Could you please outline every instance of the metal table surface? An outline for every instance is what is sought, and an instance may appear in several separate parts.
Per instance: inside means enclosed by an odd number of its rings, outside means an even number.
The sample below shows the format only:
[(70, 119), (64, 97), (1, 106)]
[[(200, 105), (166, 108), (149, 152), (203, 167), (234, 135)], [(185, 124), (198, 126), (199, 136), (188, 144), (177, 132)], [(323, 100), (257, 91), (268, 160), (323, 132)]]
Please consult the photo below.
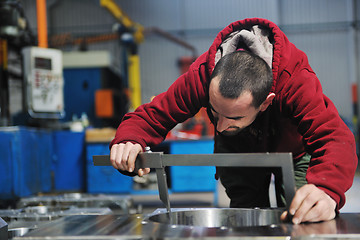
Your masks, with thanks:
[(168, 224), (150, 221), (147, 215), (140, 214), (126, 215), (74, 216), (68, 216), (45, 224), (21, 237), (12, 238), (19, 240), (32, 239), (32, 240), (55, 239), (95, 239), (99, 240), (104, 239), (183, 239), (187, 238), (208, 239), (237, 239), (241, 236), (241, 239), (296, 239), (300, 240), (313, 239), (360, 239), (360, 213), (343, 213), (333, 220), (316, 223), (305, 223), (298, 225), (294, 225), (290, 223), (280, 223), (263, 226), (239, 227), (210, 227), (192, 226)]

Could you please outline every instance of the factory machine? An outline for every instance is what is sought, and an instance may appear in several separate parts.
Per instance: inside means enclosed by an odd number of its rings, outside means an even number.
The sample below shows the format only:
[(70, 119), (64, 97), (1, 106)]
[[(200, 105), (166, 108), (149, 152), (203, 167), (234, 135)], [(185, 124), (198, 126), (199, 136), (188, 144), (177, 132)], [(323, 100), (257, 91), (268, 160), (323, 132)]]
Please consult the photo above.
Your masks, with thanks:
[[(297, 239), (301, 240), (312, 239), (360, 239), (360, 214), (356, 213), (339, 214), (334, 220), (315, 223), (305, 223), (294, 226), (289, 220), (284, 222), (280, 221), (280, 215), (288, 206), (284, 208), (269, 208), (265, 209), (255, 208), (171, 208), (164, 168), (168, 166), (215, 166), (228, 167), (232, 166), (243, 167), (260, 167), (281, 168), (281, 177), (284, 183), (286, 204), (290, 202), (295, 194), (294, 175), (291, 154), (287, 153), (228, 154), (183, 154), (175, 155), (156, 153), (141, 153), (136, 162), (136, 168), (150, 167), (156, 171), (160, 199), (164, 204), (164, 208), (160, 208), (149, 214), (141, 214), (128, 212), (123, 214), (109, 213), (67, 215), (41, 225), (21, 236), (13, 237), (13, 239), (38, 239), (157, 239), (263, 239)], [(105, 155), (93, 156), (94, 166), (110, 166), (109, 156)]]

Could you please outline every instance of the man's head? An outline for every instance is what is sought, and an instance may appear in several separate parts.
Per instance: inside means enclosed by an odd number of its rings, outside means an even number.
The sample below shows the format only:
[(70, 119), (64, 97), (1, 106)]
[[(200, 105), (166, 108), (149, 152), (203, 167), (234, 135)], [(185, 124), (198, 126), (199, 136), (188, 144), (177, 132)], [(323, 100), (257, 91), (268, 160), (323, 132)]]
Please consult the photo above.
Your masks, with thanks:
[(225, 135), (235, 135), (254, 121), (259, 112), (265, 111), (272, 101), (276, 94), (270, 92), (272, 85), (272, 73), (270, 68), (263, 59), (249, 52), (239, 51), (227, 55), (220, 59), (216, 65), (212, 75), (209, 91), (209, 95), (210, 107), (216, 123), (217, 131)]

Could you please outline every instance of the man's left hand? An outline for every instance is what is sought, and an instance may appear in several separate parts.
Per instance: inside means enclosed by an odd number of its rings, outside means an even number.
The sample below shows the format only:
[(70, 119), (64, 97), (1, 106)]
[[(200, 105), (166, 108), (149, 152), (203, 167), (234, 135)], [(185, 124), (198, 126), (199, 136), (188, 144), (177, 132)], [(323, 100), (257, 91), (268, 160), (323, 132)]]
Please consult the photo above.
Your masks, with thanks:
[[(293, 216), (292, 221), (294, 224), (298, 224), (302, 222), (315, 222), (329, 220), (333, 219), (336, 215), (335, 210), (336, 206), (336, 202), (328, 195), (323, 191), (312, 184), (306, 184), (296, 191), (295, 195), (289, 208), (289, 213)], [(286, 210), (281, 216), (281, 220), (286, 220), (288, 213)]]

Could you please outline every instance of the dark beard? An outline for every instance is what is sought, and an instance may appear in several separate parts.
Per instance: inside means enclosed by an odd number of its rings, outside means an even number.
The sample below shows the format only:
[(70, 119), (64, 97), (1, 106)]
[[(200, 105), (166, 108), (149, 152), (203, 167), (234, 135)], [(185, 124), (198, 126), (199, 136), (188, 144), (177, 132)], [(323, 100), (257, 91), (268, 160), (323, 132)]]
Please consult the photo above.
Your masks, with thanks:
[(233, 136), (237, 135), (244, 129), (242, 129), (238, 127), (233, 127), (231, 128), (235, 130), (229, 131), (225, 131), (225, 130), (221, 132), (218, 133), (221, 135), (230, 137)]

